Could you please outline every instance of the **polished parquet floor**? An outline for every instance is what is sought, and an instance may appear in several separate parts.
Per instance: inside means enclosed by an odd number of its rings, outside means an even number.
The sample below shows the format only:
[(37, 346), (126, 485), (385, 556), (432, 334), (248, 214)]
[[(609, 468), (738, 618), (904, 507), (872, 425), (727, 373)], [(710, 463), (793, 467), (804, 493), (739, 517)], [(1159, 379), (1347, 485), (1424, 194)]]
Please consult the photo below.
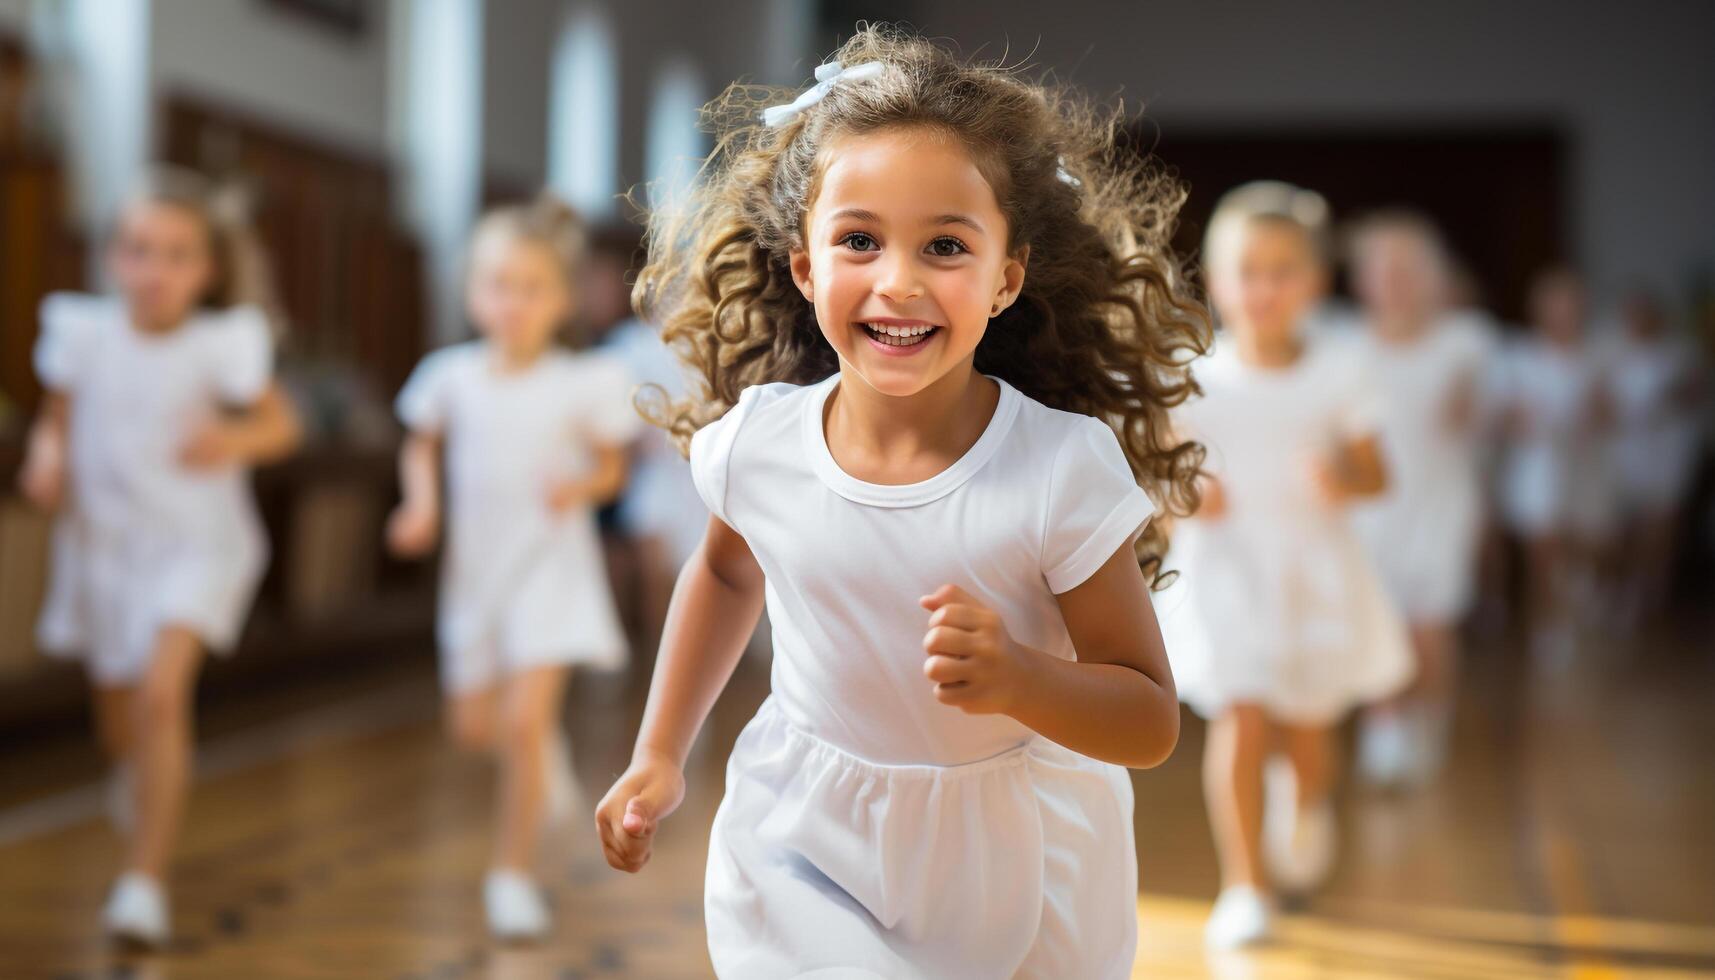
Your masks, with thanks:
[[(567, 721), (584, 799), (576, 823), (555, 832), (544, 861), (558, 925), (551, 941), (532, 948), (496, 946), (483, 935), (478, 889), (487, 850), (492, 775), (481, 761), (456, 756), (441, 739), (431, 657), (229, 700), (205, 708), (197, 786), (172, 880), (178, 936), (166, 952), (143, 955), (108, 948), (95, 925), (118, 848), (103, 819), (100, 763), (85, 738), (68, 736), (8, 745), (0, 756), (0, 978), (399, 978), (660, 978), (708, 977), (700, 901), (707, 828), (719, 799), (725, 751), (767, 690), (767, 663), (747, 660), (723, 699), (691, 765), (686, 806), (666, 824), (652, 866), (637, 878), (608, 870), (582, 814), (624, 763), (642, 704), (642, 678), (579, 677), (567, 701)], [(1579, 658), (1564, 670), (1535, 670), (1513, 642), (1489, 641), (1471, 652), (1451, 767), (1437, 784), (1415, 795), (1383, 796), (1348, 785), (1342, 793), (1343, 855), (1330, 887), (1287, 917), (1280, 941), (1254, 953), (1211, 961), (1202, 951), (1200, 930), (1218, 881), (1197, 781), (1202, 725), (1190, 719), (1178, 752), (1162, 769), (1135, 774), (1141, 871), (1139, 977), (1715, 977), (1715, 648), (1708, 623), (1680, 623), (1634, 639), (1586, 637)]]

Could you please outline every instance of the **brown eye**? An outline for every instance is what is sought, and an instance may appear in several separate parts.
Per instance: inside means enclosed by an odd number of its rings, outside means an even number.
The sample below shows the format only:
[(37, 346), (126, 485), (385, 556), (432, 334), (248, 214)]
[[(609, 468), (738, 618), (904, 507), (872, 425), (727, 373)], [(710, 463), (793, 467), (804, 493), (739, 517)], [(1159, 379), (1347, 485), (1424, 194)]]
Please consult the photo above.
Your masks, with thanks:
[(874, 251), (879, 247), (877, 242), (870, 236), (861, 232), (853, 232), (842, 238), (841, 243), (855, 251), (862, 252)]
[(936, 257), (953, 257), (968, 251), (965, 245), (958, 239), (948, 236), (943, 236), (932, 241), (928, 247), (929, 252)]

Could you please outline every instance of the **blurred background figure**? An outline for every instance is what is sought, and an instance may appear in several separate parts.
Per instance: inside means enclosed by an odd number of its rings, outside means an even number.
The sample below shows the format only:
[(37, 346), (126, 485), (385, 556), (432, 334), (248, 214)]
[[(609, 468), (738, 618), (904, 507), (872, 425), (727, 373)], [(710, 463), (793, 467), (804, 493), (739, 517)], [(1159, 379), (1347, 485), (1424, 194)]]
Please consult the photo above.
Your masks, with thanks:
[(1609, 375), (1614, 424), (1610, 440), (1611, 464), (1617, 480), (1619, 523), (1616, 539), (1618, 568), (1616, 617), (1620, 626), (1631, 628), (1662, 614), (1667, 604), (1675, 559), (1680, 552), (1685, 509), (1697, 460), (1700, 416), (1709, 381), (1700, 367), (1698, 353), (1674, 328), (1658, 297), (1642, 289), (1627, 296), (1621, 308), (1621, 324), (1613, 345)]
[(1280, 182), (1246, 183), (1222, 197), (1212, 216), (1204, 249), (1205, 271), (1219, 328), (1213, 352), (1194, 372), (1203, 390), (1176, 414), (1182, 434), (1204, 443), (1209, 452), (1201, 507), (1179, 526), (1174, 549), (1184, 578), (1164, 596), (1162, 625), (1180, 696), (1211, 722), (1204, 763), (1205, 789), (1223, 882), (1206, 930), (1206, 943), (1216, 951), (1264, 942), (1274, 933), (1274, 892), (1302, 895), (1320, 886), (1333, 869), (1337, 842), (1333, 798), (1337, 766), (1332, 731), (1352, 708), (1402, 691), (1414, 670), (1403, 624), (1347, 521), (1347, 510), (1385, 491), (1391, 478), (1381, 450), (1381, 391), (1373, 386), (1371, 358), (1341, 337), (1307, 335), (1305, 321), (1327, 283), (1329, 214), (1322, 196)]
[(1603, 591), (1602, 570), (1614, 529), (1615, 483), (1609, 455), (1612, 403), (1604, 363), (1589, 333), (1584, 286), (1576, 274), (1566, 267), (1543, 271), (1531, 288), (1529, 334), (1513, 343), (1504, 370), (1506, 451), (1501, 500), (1507, 525), (1523, 542), (1528, 593), (1526, 605), (1531, 648), (1545, 666), (1562, 665), (1575, 644), (1575, 618), (1614, 598)]
[[(404, 557), (423, 556), (435, 547), (445, 512), (449, 543), (443, 563), (438, 630), (449, 731), (460, 748), (493, 754), (501, 766), (494, 853), (483, 887), (489, 930), (501, 939), (538, 939), (550, 929), (549, 913), (535, 880), (536, 844), (548, 817), (563, 823), (572, 805), (570, 765), (559, 720), (566, 674), (574, 663), (614, 669), (623, 666), (628, 651), (609, 587), (593, 509), (618, 494), (626, 477), (625, 447), (642, 424), (627, 399), (631, 383), (623, 365), (609, 358), (559, 350), (554, 338), (571, 321), (585, 273), (586, 231), (576, 213), (549, 195), (528, 204), (501, 207), (483, 216), (472, 241), (467, 290), (470, 316), (481, 339), (438, 349), (415, 370), (398, 397), (398, 411), (409, 432), (399, 458), (404, 499), (388, 521), (388, 543)], [(447, 470), (447, 501), (441, 502), (442, 456)]]
[(1426, 218), (1407, 211), (1370, 214), (1351, 230), (1348, 243), (1352, 285), (1361, 303), (1362, 331), (1355, 339), (1379, 393), (1382, 449), (1390, 480), (1379, 500), (1354, 507), (1354, 520), (1392, 600), (1409, 624), (1417, 668), (1412, 688), (1398, 700), (1374, 707), (1366, 715), (1359, 758), (1363, 776), (1380, 785), (1416, 783), (1432, 778), (1443, 762), (1457, 681), (1460, 622), (1471, 606), (1483, 513), (1478, 452), (1488, 368), (1498, 341), (1487, 321), (1452, 306), (1452, 267), (1440, 235)]
[(298, 422), (274, 379), (267, 265), (243, 219), (207, 180), (189, 172), (161, 170), (125, 204), (106, 252), (116, 295), (52, 294), (43, 303), (34, 365), (48, 392), (31, 435), (18, 486), (44, 511), (57, 511), (49, 586), (37, 632), (42, 649), (82, 658), (93, 689), (97, 730), (110, 763), (107, 816), (127, 843), (123, 868), (103, 912), (103, 925), (115, 937), (152, 946), (165, 945), (171, 933), (165, 882), (191, 777), (193, 688), (205, 652), (230, 653), (266, 564), (268, 547), (248, 488), (248, 468), (286, 456), (298, 441)]

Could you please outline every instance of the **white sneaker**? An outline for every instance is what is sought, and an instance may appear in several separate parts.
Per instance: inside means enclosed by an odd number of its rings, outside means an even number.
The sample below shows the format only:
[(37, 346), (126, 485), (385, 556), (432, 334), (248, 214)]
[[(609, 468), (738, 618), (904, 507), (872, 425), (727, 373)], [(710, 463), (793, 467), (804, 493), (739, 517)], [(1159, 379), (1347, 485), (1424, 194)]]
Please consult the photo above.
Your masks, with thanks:
[(484, 883), (484, 897), (489, 929), (496, 938), (503, 940), (532, 940), (540, 938), (548, 932), (550, 917), (539, 890), (529, 877), (515, 870), (497, 869), (489, 872)]
[(119, 763), (112, 768), (108, 775), (105, 788), (105, 805), (108, 819), (115, 830), (122, 834), (127, 834), (133, 829), (135, 821), (135, 771), (129, 763)]
[(1417, 768), (1415, 744), (1403, 711), (1391, 711), (1384, 714), (1365, 717), (1360, 738), (1358, 766), (1360, 774), (1365, 781), (1373, 785), (1386, 788), (1399, 788), (1410, 782)]
[(576, 810), (575, 791), (568, 744), (563, 730), (557, 726), (550, 735), (544, 757), (545, 812), (548, 825), (560, 825), (571, 818)]
[(160, 885), (153, 877), (137, 872), (127, 872), (117, 879), (103, 912), (103, 921), (106, 931), (116, 938), (152, 947), (165, 946), (169, 936), (169, 915), (166, 897)]
[(1288, 759), (1276, 755), (1265, 767), (1265, 803), (1263, 833), (1264, 855), (1272, 882), (1283, 891), (1303, 895), (1321, 886), (1332, 870), (1336, 851), (1337, 827), (1331, 801), (1325, 798), (1307, 808), (1300, 805), (1296, 774)]
[(1273, 927), (1274, 911), (1270, 900), (1253, 886), (1241, 885), (1223, 889), (1215, 903), (1205, 930), (1205, 944), (1211, 950), (1232, 950), (1262, 942), (1270, 937)]

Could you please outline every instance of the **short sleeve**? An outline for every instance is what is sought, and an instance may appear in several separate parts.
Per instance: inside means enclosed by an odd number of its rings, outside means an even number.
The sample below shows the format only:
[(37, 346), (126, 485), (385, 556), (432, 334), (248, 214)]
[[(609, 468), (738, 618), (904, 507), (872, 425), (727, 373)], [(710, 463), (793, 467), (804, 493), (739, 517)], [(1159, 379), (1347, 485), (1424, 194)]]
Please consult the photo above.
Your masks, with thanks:
[(1099, 419), (1085, 416), (1061, 443), (1051, 469), (1043, 538), (1041, 571), (1052, 593), (1064, 593), (1087, 581), (1116, 551), (1133, 540), (1155, 510), (1151, 500), (1138, 485), (1114, 432)]
[(273, 338), (266, 316), (256, 307), (241, 306), (220, 314), (220, 322), (210, 327), (216, 362), (214, 366), (215, 388), (221, 400), (240, 405), (253, 403), (263, 394), (273, 376), (274, 366)]
[(740, 395), (738, 402), (722, 417), (704, 426), (694, 434), (690, 444), (689, 461), (693, 482), (700, 496), (710, 512), (730, 526), (732, 522), (727, 512), (728, 476), (733, 449), (744, 421), (759, 405), (778, 396), (780, 389), (793, 387), (781, 384), (749, 386)]
[(103, 311), (111, 305), (96, 297), (73, 293), (59, 292), (50, 294), (43, 299), (39, 310), (40, 330), (33, 352), (34, 367), (43, 386), (57, 391), (69, 391), (76, 386), (80, 366), (88, 361), (86, 355), (100, 325)]
[(615, 444), (628, 442), (639, 434), (644, 423), (633, 401), (634, 378), (629, 367), (616, 357), (601, 355), (583, 355), (583, 371), (579, 379), (581, 416), (578, 423), (590, 437), (602, 442)]
[(424, 358), (412, 372), (396, 398), (395, 409), (397, 416), (407, 429), (417, 432), (435, 434), (445, 430), (450, 412), (454, 376), (459, 348), (455, 347), (435, 351)]

